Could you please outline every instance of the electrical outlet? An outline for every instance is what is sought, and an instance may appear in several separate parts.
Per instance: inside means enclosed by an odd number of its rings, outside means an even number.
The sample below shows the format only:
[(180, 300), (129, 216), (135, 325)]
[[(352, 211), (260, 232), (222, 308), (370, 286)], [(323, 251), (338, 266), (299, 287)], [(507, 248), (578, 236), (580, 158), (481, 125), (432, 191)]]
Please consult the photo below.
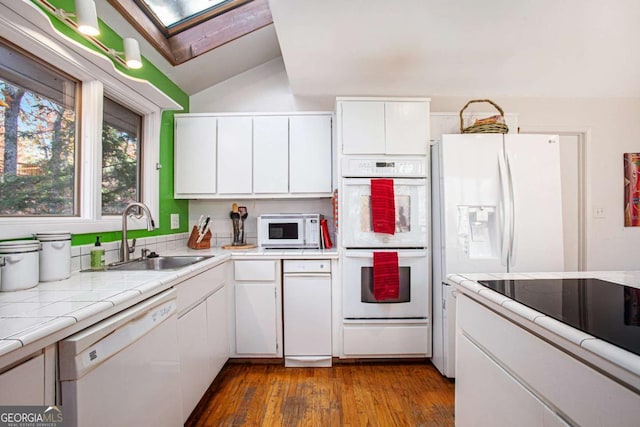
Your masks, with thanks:
[(175, 213), (177, 214), (172, 214), (170, 215), (171, 223), (171, 229), (177, 229), (180, 227), (179, 222), (179, 214)]
[(594, 218), (604, 218), (606, 217), (605, 212), (605, 208), (603, 207), (598, 207), (594, 208)]

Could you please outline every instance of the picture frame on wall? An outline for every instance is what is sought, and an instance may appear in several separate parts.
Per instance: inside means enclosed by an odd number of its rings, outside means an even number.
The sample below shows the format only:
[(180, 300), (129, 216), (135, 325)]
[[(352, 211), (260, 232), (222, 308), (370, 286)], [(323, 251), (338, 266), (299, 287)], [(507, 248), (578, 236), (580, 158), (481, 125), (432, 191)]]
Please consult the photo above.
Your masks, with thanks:
[(640, 153), (624, 153), (624, 223), (625, 227), (640, 226), (640, 184), (639, 180), (640, 166)]

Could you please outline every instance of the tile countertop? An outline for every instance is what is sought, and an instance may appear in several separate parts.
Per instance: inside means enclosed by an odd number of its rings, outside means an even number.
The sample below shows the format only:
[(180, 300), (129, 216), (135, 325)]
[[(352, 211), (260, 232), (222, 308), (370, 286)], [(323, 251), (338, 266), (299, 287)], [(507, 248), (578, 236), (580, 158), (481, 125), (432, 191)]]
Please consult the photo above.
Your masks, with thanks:
[(542, 313), (530, 308), (478, 283), (479, 280), (553, 279), (590, 278), (599, 279), (631, 287), (640, 288), (640, 271), (606, 271), (600, 272), (523, 273), (465, 273), (449, 275), (446, 280), (463, 293), (484, 304), (555, 346), (569, 352), (583, 362), (613, 378), (624, 383), (640, 392), (640, 356), (581, 331)]
[[(53, 282), (42, 283), (31, 289), (12, 292), (0, 292), (0, 367), (56, 342), (158, 293), (162, 292), (181, 281), (231, 259), (240, 259), (252, 257), (271, 259), (306, 259), (321, 258), (337, 259), (339, 253), (335, 250), (266, 250), (258, 248), (238, 251), (215, 248), (204, 250), (185, 249), (176, 249), (160, 255), (214, 255), (214, 257), (180, 269), (167, 271), (124, 271), (74, 272), (69, 279)], [(9, 358), (11, 352), (18, 353)]]

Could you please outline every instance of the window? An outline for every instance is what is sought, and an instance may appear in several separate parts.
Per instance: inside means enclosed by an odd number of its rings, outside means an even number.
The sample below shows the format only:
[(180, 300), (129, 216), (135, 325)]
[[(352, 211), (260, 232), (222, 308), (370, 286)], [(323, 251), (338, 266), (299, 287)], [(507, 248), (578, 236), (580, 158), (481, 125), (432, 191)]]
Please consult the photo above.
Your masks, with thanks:
[(233, 9), (252, 0), (173, 0), (169, 1), (165, 0), (134, 0), (141, 8), (152, 20), (159, 29), (168, 36), (176, 34), (202, 22)]
[[(55, 32), (44, 13), (31, 13), (39, 8), (31, 2), (9, 2), (0, 17), (0, 166), (4, 167), (5, 115), (12, 99), (4, 98), (10, 85), (40, 98), (32, 104), (48, 108), (31, 127), (38, 125), (43, 139), (31, 143), (32, 152), (16, 151), (29, 163), (39, 163), (40, 169), (29, 164), (20, 166), (20, 173), (38, 173), (45, 177), (52, 176), (54, 171), (46, 161), (58, 161), (66, 179), (63, 194), (59, 185), (54, 190), (40, 193), (43, 199), (55, 195), (58, 206), (49, 201), (35, 203), (34, 190), (37, 186), (22, 187), (24, 204), (30, 204), (31, 211), (16, 208), (18, 204), (3, 203), (10, 212), (0, 211), (0, 239), (20, 239), (38, 232), (66, 230), (74, 234), (113, 232), (121, 230), (122, 225), (117, 203), (125, 203), (124, 197), (139, 200), (149, 207), (157, 225), (161, 227), (159, 185), (162, 168), (159, 159), (162, 110), (178, 110), (183, 108), (169, 96), (147, 81), (117, 72), (109, 58), (78, 47), (76, 43)], [(127, 133), (127, 149), (132, 151), (135, 141), (136, 180), (134, 185), (115, 191), (124, 179), (103, 182), (103, 164), (108, 164), (102, 153), (103, 128), (112, 126), (122, 135)], [(45, 136), (57, 133), (67, 135), (54, 141), (73, 142), (73, 146), (53, 146), (54, 138)], [(146, 221), (133, 218), (129, 222), (129, 230), (146, 228)], [(103, 193), (120, 194), (105, 203), (103, 212)], [(27, 128), (14, 132), (22, 139), (33, 131)], [(18, 115), (18, 121), (33, 117), (24, 111)], [(0, 169), (0, 191), (5, 180)], [(22, 180), (16, 161), (16, 178)], [(59, 111), (63, 111), (57, 125), (55, 119)], [(113, 108), (105, 96), (120, 108)], [(22, 107), (28, 98), (26, 93), (21, 102)], [(4, 200), (5, 192), (0, 195), (0, 205)], [(109, 161), (118, 156), (108, 155)], [(126, 162), (131, 171), (132, 162)], [(18, 196), (16, 191), (9, 196)], [(59, 156), (51, 153), (64, 153)]]
[(76, 177), (76, 130), (78, 121), (77, 106), (80, 83), (59, 71), (36, 60), (8, 44), (0, 43), (0, 216), (77, 216)]
[(142, 117), (129, 109), (104, 96), (103, 107), (102, 142), (102, 215), (119, 215), (129, 203), (140, 201), (141, 161), (141, 139)]

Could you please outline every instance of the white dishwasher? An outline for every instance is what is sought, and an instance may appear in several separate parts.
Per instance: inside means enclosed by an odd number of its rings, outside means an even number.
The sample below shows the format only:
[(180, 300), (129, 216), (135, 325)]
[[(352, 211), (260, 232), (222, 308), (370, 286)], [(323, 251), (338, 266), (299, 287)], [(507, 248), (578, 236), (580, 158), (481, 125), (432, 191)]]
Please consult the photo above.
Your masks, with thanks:
[(177, 321), (176, 290), (170, 289), (59, 342), (61, 393), (61, 402), (65, 411), (65, 426), (175, 426), (182, 425), (179, 353), (177, 341)]
[(331, 298), (331, 266), (329, 260), (283, 260), (283, 303), (284, 347), (285, 367), (330, 367), (332, 363), (332, 341), (331, 337), (332, 323)]

